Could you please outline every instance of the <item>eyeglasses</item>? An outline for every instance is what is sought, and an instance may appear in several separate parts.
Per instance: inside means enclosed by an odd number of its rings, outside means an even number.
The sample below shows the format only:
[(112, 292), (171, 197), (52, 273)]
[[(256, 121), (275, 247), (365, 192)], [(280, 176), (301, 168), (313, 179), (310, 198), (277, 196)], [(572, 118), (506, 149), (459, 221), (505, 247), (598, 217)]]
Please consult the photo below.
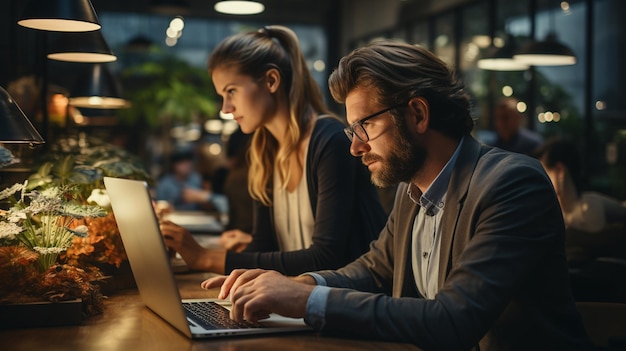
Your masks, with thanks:
[(384, 109), (367, 116), (353, 123), (349, 126), (343, 129), (344, 131), (350, 141), (352, 142), (355, 134), (360, 141), (365, 143), (369, 141), (369, 137), (363, 125), (366, 121), (370, 119), (402, 106), (406, 103), (400, 103)]

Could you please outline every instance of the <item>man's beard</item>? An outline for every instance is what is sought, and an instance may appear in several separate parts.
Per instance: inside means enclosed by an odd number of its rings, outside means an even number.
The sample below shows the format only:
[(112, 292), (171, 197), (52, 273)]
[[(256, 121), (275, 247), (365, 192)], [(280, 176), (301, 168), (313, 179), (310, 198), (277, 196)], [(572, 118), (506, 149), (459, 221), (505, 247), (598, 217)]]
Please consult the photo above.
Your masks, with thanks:
[(396, 141), (389, 150), (389, 155), (387, 159), (375, 154), (370, 153), (363, 155), (362, 159), (363, 163), (368, 164), (375, 161), (379, 162), (379, 170), (371, 172), (371, 182), (378, 187), (382, 188), (394, 186), (400, 182), (410, 182), (413, 178), (422, 167), (426, 156), (426, 151), (416, 140), (412, 140), (408, 135), (404, 126), (394, 128), (394, 137)]

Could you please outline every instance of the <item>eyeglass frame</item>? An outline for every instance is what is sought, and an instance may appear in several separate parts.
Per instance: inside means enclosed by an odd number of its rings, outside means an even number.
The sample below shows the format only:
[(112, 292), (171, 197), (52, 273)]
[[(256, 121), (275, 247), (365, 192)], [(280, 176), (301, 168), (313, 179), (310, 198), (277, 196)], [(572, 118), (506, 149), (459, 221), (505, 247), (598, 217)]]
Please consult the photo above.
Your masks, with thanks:
[[(353, 142), (354, 136), (355, 134), (361, 142), (366, 143), (370, 140), (369, 136), (363, 125), (366, 121), (373, 118), (390, 111), (401, 107), (407, 103), (399, 103), (386, 108), (369, 115), (358, 120), (353, 123), (344, 129), (344, 132), (350, 141)], [(360, 127), (363, 131), (368, 140), (364, 140), (357, 134), (355, 128)]]

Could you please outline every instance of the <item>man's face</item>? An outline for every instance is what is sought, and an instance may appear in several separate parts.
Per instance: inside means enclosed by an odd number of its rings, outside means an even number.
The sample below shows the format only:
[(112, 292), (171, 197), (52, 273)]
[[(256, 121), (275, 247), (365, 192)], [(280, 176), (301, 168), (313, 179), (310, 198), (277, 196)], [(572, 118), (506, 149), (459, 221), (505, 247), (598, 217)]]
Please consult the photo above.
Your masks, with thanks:
[[(419, 144), (415, 133), (411, 132), (409, 127), (404, 122), (400, 127), (394, 124), (391, 111), (382, 114), (367, 121), (363, 125), (369, 137), (368, 142), (363, 142), (355, 136), (351, 145), (351, 153), (355, 156), (361, 156), (363, 164), (367, 166), (371, 173), (372, 182), (379, 187), (386, 187), (395, 185), (400, 182), (409, 182), (421, 168), (425, 160), (426, 150)], [(346, 96), (346, 106), (347, 118), (349, 125), (368, 115), (387, 107), (378, 105), (371, 89), (356, 88)], [(405, 110), (406, 106), (399, 108), (400, 112)]]
[(511, 108), (503, 106), (498, 106), (494, 111), (494, 127), (499, 136), (504, 140), (508, 140), (514, 136), (518, 131), (520, 127), (521, 123), (521, 115), (516, 111)]
[(186, 177), (190, 174), (192, 173), (194, 166), (193, 161), (189, 159), (183, 159), (185, 160), (180, 160), (175, 163), (174, 166), (174, 170), (175, 174), (181, 177)]

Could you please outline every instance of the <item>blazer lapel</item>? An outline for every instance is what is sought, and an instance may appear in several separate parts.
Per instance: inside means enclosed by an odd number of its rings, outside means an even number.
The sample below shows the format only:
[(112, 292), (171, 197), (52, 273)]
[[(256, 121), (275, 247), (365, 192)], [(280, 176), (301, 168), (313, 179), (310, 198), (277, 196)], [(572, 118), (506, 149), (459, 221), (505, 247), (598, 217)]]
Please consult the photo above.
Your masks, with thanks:
[(420, 207), (408, 198), (408, 195), (404, 194), (407, 197), (404, 200), (408, 205), (406, 210), (402, 211), (405, 215), (401, 220), (398, 226), (398, 232), (395, 234), (398, 235), (397, 245), (395, 249), (396, 254), (395, 267), (397, 267), (394, 273), (393, 288), (393, 297), (410, 296), (416, 296), (417, 290), (412, 269), (412, 249), (411, 244), (413, 224), (416, 216)]
[(446, 198), (445, 206), (441, 224), (442, 226), (440, 256), (438, 282), (439, 290), (443, 287), (446, 278), (452, 266), (451, 255), (458, 222), (459, 215), (462, 209), (464, 200), (467, 194), (470, 181), (476, 165), (480, 156), (480, 143), (468, 134), (463, 139), (459, 153), (451, 177)]

